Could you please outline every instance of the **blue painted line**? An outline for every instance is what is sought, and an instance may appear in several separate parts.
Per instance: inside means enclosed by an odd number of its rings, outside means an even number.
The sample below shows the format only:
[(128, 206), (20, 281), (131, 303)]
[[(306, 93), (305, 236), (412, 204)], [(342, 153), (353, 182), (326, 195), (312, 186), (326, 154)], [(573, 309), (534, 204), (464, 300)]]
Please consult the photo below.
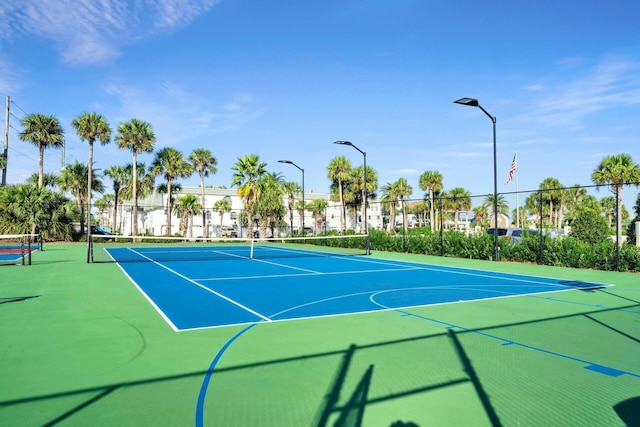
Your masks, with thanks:
[(204, 427), (204, 405), (207, 391), (215, 368), (222, 356), (235, 340), (255, 326), (257, 324), (252, 324), (243, 329), (226, 342), (218, 352), (211, 363), (204, 377), (198, 397), (195, 418), (195, 425), (198, 427)]
[(612, 368), (596, 364), (591, 364), (593, 365), (586, 366), (585, 369), (602, 374), (613, 377), (618, 377), (623, 375), (627, 373), (623, 371), (622, 371)]
[(464, 331), (469, 332), (502, 342), (503, 344), (514, 345), (527, 349), (558, 357), (580, 363), (586, 365), (584, 368), (592, 371), (610, 376), (616, 377), (624, 375), (628, 375), (636, 378), (640, 378), (640, 374), (616, 369), (574, 357), (522, 343), (505, 339), (498, 336), (461, 326), (454, 326), (449, 323), (400, 310), (397, 311), (400, 313), (407, 313), (413, 317), (420, 319), (429, 321), (443, 325), (448, 329), (453, 327), (457, 327)]

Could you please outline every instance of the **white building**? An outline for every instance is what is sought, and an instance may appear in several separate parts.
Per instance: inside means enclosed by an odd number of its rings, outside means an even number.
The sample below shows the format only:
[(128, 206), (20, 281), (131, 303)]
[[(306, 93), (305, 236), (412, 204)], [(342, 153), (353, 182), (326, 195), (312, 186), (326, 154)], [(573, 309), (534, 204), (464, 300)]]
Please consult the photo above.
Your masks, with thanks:
[[(241, 223), (241, 215), (243, 208), (243, 201), (237, 194), (237, 189), (205, 188), (205, 224), (207, 236), (219, 236), (221, 227), (233, 226), (240, 236), (246, 236), (247, 230)], [(138, 232), (156, 236), (182, 234), (180, 227), (180, 220), (175, 211), (175, 201), (171, 221), (171, 230), (167, 233), (166, 226), (166, 220), (167, 194), (159, 193), (155, 188), (152, 194), (138, 202)], [(314, 199), (323, 199), (328, 201), (328, 206), (325, 211), (323, 223), (320, 230), (316, 230), (316, 222), (311, 211), (305, 211), (304, 218), (304, 226), (308, 233), (316, 233), (328, 230), (340, 230), (340, 207), (338, 203), (331, 201), (328, 194), (320, 194), (309, 192), (305, 194), (305, 204)], [(120, 235), (130, 235), (132, 228), (132, 202), (125, 201), (118, 208), (117, 228)], [(370, 200), (367, 210), (367, 224), (369, 228), (382, 228), (383, 217), (380, 203), (376, 200)], [(174, 201), (189, 193), (201, 199), (201, 187), (184, 187), (174, 194)], [(346, 212), (346, 228), (361, 231), (360, 208), (356, 214), (357, 222), (354, 227), (355, 217)], [(195, 215), (193, 219), (192, 229), (193, 237), (203, 237), (202, 215)], [(219, 212), (213, 208), (214, 204), (221, 199), (226, 199), (231, 207), (230, 212), (224, 212), (221, 220)], [(99, 216), (100, 223), (113, 229), (113, 208)], [(286, 225), (281, 228), (281, 233), (290, 233), (290, 218), (287, 206), (287, 197), (283, 196), (283, 205), (287, 212), (282, 219)], [(300, 229), (300, 217), (298, 212), (293, 210), (293, 227), (296, 232)]]

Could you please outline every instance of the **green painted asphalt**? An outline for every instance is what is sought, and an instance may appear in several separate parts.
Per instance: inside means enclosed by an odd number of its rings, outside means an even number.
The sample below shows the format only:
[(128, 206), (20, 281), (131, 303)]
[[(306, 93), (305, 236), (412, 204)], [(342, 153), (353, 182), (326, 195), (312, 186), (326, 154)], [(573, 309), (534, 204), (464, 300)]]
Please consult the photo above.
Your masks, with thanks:
[[(85, 244), (46, 244), (44, 252), (34, 254), (32, 266), (0, 266), (0, 424), (10, 426), (196, 426), (275, 426), (356, 425), (361, 416), (363, 426), (417, 425), (422, 426), (621, 426), (640, 415), (640, 275), (400, 254), (373, 253), (373, 257), (602, 283), (614, 285), (600, 290), (566, 292), (413, 308), (405, 310), (261, 324), (249, 329), (234, 327), (174, 332), (115, 264), (87, 264)], [(215, 371), (207, 372), (216, 359)], [(211, 380), (203, 391), (205, 378)]]

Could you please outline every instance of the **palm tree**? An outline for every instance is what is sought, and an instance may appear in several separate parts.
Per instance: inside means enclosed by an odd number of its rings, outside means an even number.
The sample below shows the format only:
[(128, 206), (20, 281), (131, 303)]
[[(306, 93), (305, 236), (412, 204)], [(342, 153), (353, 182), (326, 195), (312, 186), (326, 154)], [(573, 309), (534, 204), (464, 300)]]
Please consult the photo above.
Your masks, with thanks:
[(618, 246), (622, 246), (622, 187), (624, 183), (633, 184), (637, 187), (640, 183), (640, 165), (633, 163), (631, 156), (628, 154), (620, 154), (605, 157), (598, 166), (592, 173), (592, 180), (595, 184), (600, 185), (609, 184), (611, 190), (616, 198), (616, 204), (617, 208), (616, 213), (616, 239)]
[(266, 235), (266, 230), (268, 227), (271, 231), (271, 236), (275, 236), (275, 226), (280, 224), (281, 220), (285, 213), (284, 207), (282, 202), (283, 196), (283, 177), (278, 173), (268, 173), (259, 179), (258, 184), (260, 197), (255, 202), (255, 213), (260, 217), (260, 236)]
[(473, 209), (474, 216), (476, 225), (481, 227), (486, 229), (488, 214), (487, 206), (481, 205), (474, 208)]
[(328, 204), (327, 200), (323, 199), (314, 199), (309, 203), (307, 204), (307, 208), (312, 212), (315, 222), (316, 233), (319, 233), (322, 227), (322, 223), (324, 218), (325, 209), (327, 208)]
[(250, 237), (253, 232), (253, 223), (252, 218), (255, 213), (251, 204), (257, 200), (260, 196), (257, 181), (267, 174), (266, 167), (266, 163), (260, 161), (258, 155), (250, 154), (238, 158), (236, 164), (231, 168), (234, 172), (231, 187), (238, 187), (237, 194), (242, 198), (244, 205), (244, 209), (249, 216), (248, 221), (248, 231)]
[(133, 204), (133, 216), (132, 233), (134, 236), (138, 234), (138, 206), (137, 181), (138, 175), (137, 170), (137, 154), (143, 152), (151, 152), (155, 143), (155, 136), (152, 127), (149, 123), (134, 118), (129, 121), (119, 125), (117, 134), (115, 140), (119, 148), (130, 150), (133, 156), (132, 167), (133, 167), (132, 176), (133, 181), (132, 186), (133, 192), (132, 196)]
[(398, 201), (398, 196), (393, 184), (387, 182), (382, 188), (382, 196), (381, 201), (385, 207), (388, 207), (389, 211), (389, 220), (387, 226), (387, 231), (390, 232), (395, 229), (395, 223), (396, 209)]
[(616, 213), (616, 202), (614, 196), (606, 196), (608, 197), (603, 197), (600, 201), (605, 215), (607, 216), (607, 220), (609, 228), (611, 228), (613, 218)]
[(497, 200), (497, 204), (498, 212), (494, 212), (494, 203), (495, 197), (493, 193), (489, 193), (483, 202), (482, 205), (486, 207), (486, 208), (491, 207), (492, 216), (494, 219), (493, 227), (498, 228), (499, 223), (497, 214), (501, 214), (508, 215), (509, 211), (509, 206), (505, 199), (503, 195), (498, 194)]
[(23, 141), (31, 143), (39, 148), (38, 186), (43, 187), (43, 176), (44, 172), (43, 167), (44, 149), (52, 147), (56, 148), (64, 146), (64, 132), (59, 123), (58, 119), (54, 117), (36, 113), (27, 116), (23, 119), (22, 123), (24, 130), (19, 133), (19, 138)]
[(104, 223), (103, 222), (105, 210), (106, 212), (108, 208), (108, 203), (107, 198), (106, 200), (104, 196), (103, 197), (95, 201), (96, 208), (98, 209), (98, 216), (99, 214), (98, 225), (103, 227)]
[[(85, 206), (88, 206), (86, 202), (88, 198), (88, 182), (86, 178), (90, 167), (77, 161), (74, 164), (66, 166), (62, 171), (60, 179), (60, 186), (62, 190), (69, 191), (77, 198), (78, 210), (80, 214), (80, 233), (85, 233), (85, 218), (88, 218), (87, 227), (90, 228), (90, 215), (85, 216)], [(91, 180), (92, 186), (95, 191), (101, 192), (104, 190), (102, 182), (94, 174)]]
[(555, 212), (556, 226), (560, 215), (554, 209), (554, 202), (556, 205), (556, 210), (561, 212), (563, 197), (565, 191), (562, 184), (555, 178), (549, 177), (544, 179), (539, 188), (543, 193), (543, 200), (547, 201), (549, 205), (549, 223), (552, 228), (554, 225), (554, 214)]
[(293, 215), (295, 200), (295, 194), (301, 190), (301, 186), (294, 182), (285, 182), (282, 184), (282, 188), (287, 197), (287, 204), (289, 212), (290, 220), (290, 224), (291, 234), (293, 234)]
[(39, 232), (45, 240), (55, 240), (66, 241), (71, 240), (72, 232), (71, 220), (67, 214), (67, 200), (62, 193), (55, 192), (45, 187), (40, 187), (36, 184), (28, 184), (10, 185), (0, 187), (0, 234), (22, 234)]
[(231, 211), (231, 207), (230, 203), (226, 200), (224, 199), (220, 199), (213, 204), (213, 209), (217, 211), (218, 211), (220, 219), (220, 228), (222, 233), (223, 220), (223, 216), (225, 212), (229, 212)]
[(113, 225), (112, 229), (114, 233), (118, 232), (119, 228), (117, 222), (117, 217), (119, 198), (121, 194), (121, 189), (125, 186), (127, 177), (127, 173), (125, 168), (121, 166), (111, 166), (104, 171), (104, 175), (112, 179), (112, 184), (114, 192), (114, 202)]
[(434, 218), (434, 194), (442, 191), (443, 187), (443, 178), (442, 174), (437, 171), (426, 171), (419, 177), (419, 186), (422, 191), (428, 191), (428, 200), (430, 204), (430, 226), (432, 233), (435, 229)]
[(413, 189), (408, 183), (406, 179), (401, 177), (391, 185), (392, 189), (391, 188), (392, 197), (394, 196), (399, 199), (402, 205), (403, 211), (403, 227), (406, 232), (408, 227), (407, 217), (407, 213), (404, 205), (405, 199), (411, 196)]
[[(87, 178), (87, 223), (90, 224), (92, 183), (93, 177), (93, 144), (97, 139), (104, 145), (110, 142), (111, 133), (112, 131), (107, 121), (102, 115), (93, 112), (82, 114), (72, 121), (72, 125), (81, 140), (86, 140), (89, 144), (89, 154)], [(90, 234), (90, 228), (89, 226), (86, 233)]]
[(172, 207), (171, 190), (171, 185), (174, 179), (181, 178), (187, 178), (193, 173), (195, 169), (193, 165), (185, 161), (182, 153), (177, 149), (170, 147), (166, 147), (157, 152), (151, 166), (151, 174), (155, 176), (163, 175), (167, 184), (167, 193), (169, 196), (167, 206), (166, 231), (171, 235), (171, 211)]
[(215, 157), (214, 158), (209, 150), (202, 148), (197, 148), (190, 154), (188, 159), (193, 165), (198, 172), (200, 177), (201, 185), (202, 220), (203, 237), (207, 238), (206, 225), (206, 219), (205, 210), (206, 208), (204, 184), (204, 178), (209, 176), (210, 173), (214, 175), (217, 171), (217, 161)]
[(300, 198), (299, 200), (297, 200), (294, 207), (298, 213), (299, 217), (299, 225), (300, 235), (304, 236), (306, 234), (306, 230), (304, 230), (303, 225), (302, 219), (304, 216), (305, 210), (307, 210), (307, 203), (302, 201)]
[(459, 214), (460, 210), (468, 211), (471, 207), (470, 192), (461, 187), (457, 187), (449, 190), (449, 199), (452, 207), (454, 211), (454, 228), (457, 230)]
[[(59, 186), (60, 177), (54, 173), (44, 173), (42, 177), (43, 187), (53, 189)], [(29, 184), (38, 185), (39, 180), (40, 178), (38, 173), (35, 173), (27, 179), (26, 183)]]
[(331, 160), (327, 168), (328, 178), (334, 183), (338, 193), (338, 199), (340, 206), (340, 231), (344, 232), (346, 230), (345, 213), (345, 199), (344, 194), (345, 182), (349, 180), (351, 175), (351, 169), (352, 169), (350, 161), (344, 156), (337, 156)]
[(352, 170), (351, 177), (351, 182), (350, 191), (354, 194), (352, 194), (354, 205), (359, 204), (361, 209), (361, 219), (363, 223), (362, 230), (365, 233), (364, 226), (366, 211), (366, 207), (369, 198), (375, 198), (376, 196), (375, 192), (378, 186), (377, 176), (377, 172), (369, 166), (367, 166), (366, 174), (367, 182), (364, 182), (364, 167), (360, 166)]
[(587, 195), (587, 191), (583, 186), (582, 188), (579, 184), (575, 184), (566, 190), (566, 194), (565, 198), (567, 201), (568, 215), (567, 215), (569, 222), (576, 218), (578, 210), (582, 204), (582, 199)]
[(176, 209), (182, 217), (181, 224), (181, 229), (183, 237), (185, 237), (188, 229), (189, 233), (189, 237), (193, 237), (193, 216), (200, 212), (202, 208), (200, 202), (196, 196), (192, 194), (186, 194), (178, 199), (178, 204)]
[[(153, 190), (155, 177), (147, 169), (145, 163), (138, 163), (135, 168), (132, 164), (128, 164), (124, 167), (126, 176), (124, 183), (125, 185), (121, 192), (123, 199), (128, 200), (135, 201), (134, 205), (136, 210), (138, 206), (137, 202), (138, 198), (143, 198), (148, 196)], [(121, 210), (120, 225), (122, 229), (123, 214), (122, 209), (124, 201), (121, 200), (120, 204)], [(132, 216), (136, 218), (137, 222), (137, 216), (134, 211)], [(135, 181), (133, 173), (134, 169), (136, 174)], [(133, 230), (133, 224), (137, 224), (135, 221), (132, 225), (132, 232)]]

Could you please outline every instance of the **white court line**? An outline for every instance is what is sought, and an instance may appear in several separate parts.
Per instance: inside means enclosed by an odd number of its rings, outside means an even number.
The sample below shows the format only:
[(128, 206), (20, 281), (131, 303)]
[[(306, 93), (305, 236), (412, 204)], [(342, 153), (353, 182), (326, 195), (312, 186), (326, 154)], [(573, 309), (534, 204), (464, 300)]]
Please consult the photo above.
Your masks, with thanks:
[(137, 251), (131, 248), (126, 248), (129, 250), (161, 267), (174, 274), (195, 285), (208, 292), (212, 293), (221, 298), (251, 313), (257, 316), (266, 321), (272, 321), (269, 318), (251, 309), (228, 297), (204, 286), (197, 282), (156, 261)]
[[(246, 276), (211, 278), (199, 278), (194, 280), (203, 281), (222, 281), (231, 280), (254, 279), (282, 278), (285, 277), (304, 277), (320, 275), (325, 275), (329, 276), (334, 275), (344, 275), (351, 274), (372, 273), (393, 272), (417, 270), (420, 268), (409, 267), (407, 268), (372, 270), (340, 271), (342, 272), (319, 272), (311, 271), (308, 273), (299, 273), (266, 275)], [(269, 264), (280, 265), (275, 263), (271, 263)]]
[[(537, 277), (539, 276), (529, 276), (525, 274), (503, 272), (484, 270), (475, 270), (470, 268), (458, 267), (450, 267), (440, 268), (423, 266), (416, 262), (410, 262), (409, 264), (413, 264), (415, 269), (434, 271), (447, 273), (473, 276), (513, 281), (554, 286), (567, 287), (561, 283), (555, 284), (535, 280), (521, 279), (510, 277), (504, 277), (508, 275), (524, 277)], [(342, 259), (351, 261), (386, 265), (399, 266), (399, 264), (408, 264), (403, 261), (377, 261), (373, 259), (366, 259), (359, 257), (346, 257)], [(555, 280), (561, 282), (571, 281), (571, 279), (550, 277), (539, 277), (548, 280)], [(595, 282), (589, 282), (595, 285), (612, 286), (609, 284)], [(485, 273), (474, 273), (461, 270), (471, 270)]]
[(277, 263), (269, 261), (254, 258), (253, 261), (261, 262), (266, 264), (278, 266), (296, 270), (304, 271), (308, 273), (317, 274), (322, 274), (324, 273), (313, 270), (296, 267), (284, 264)]

